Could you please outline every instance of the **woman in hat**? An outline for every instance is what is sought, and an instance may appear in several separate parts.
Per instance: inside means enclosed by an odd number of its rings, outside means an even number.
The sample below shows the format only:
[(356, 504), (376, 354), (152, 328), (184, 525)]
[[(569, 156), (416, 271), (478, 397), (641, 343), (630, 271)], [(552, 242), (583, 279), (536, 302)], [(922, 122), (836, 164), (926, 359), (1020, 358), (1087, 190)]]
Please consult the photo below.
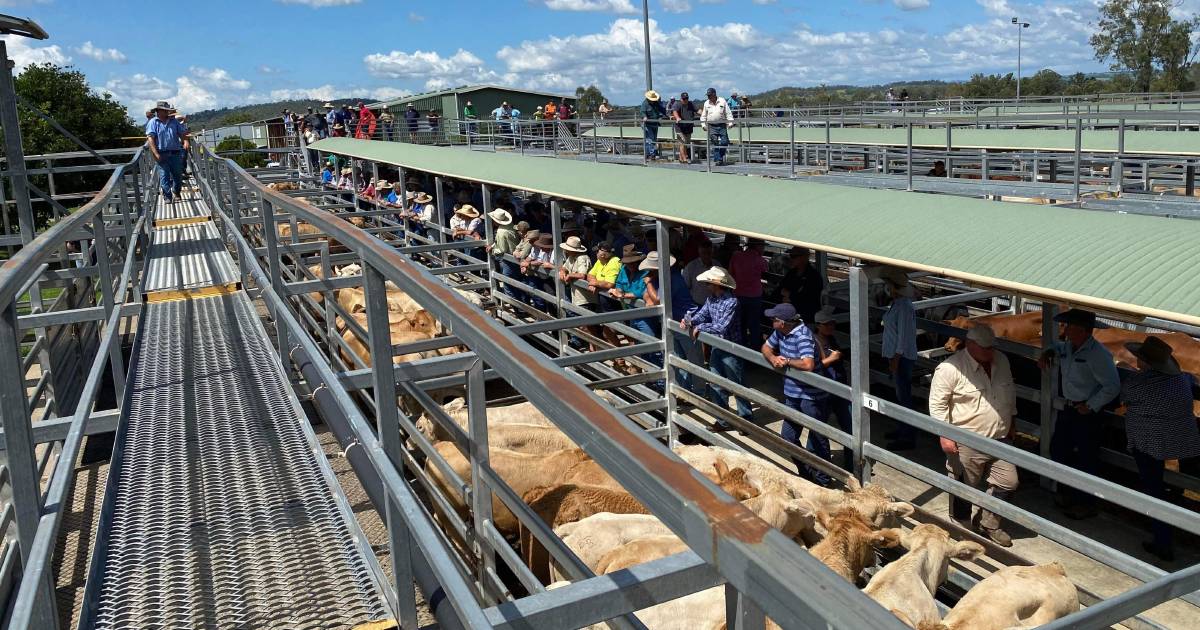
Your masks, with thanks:
[[(706, 302), (689, 313), (682, 323), (683, 328), (695, 339), (703, 332), (740, 345), (742, 332), (740, 324), (738, 302), (733, 293), (737, 286), (735, 279), (725, 268), (715, 266), (697, 276), (696, 281), (710, 284), (710, 292)], [(709, 361), (710, 371), (737, 384), (742, 384), (743, 364), (739, 357), (715, 345), (711, 350)], [(729, 391), (710, 383), (707, 395), (709, 400), (723, 409), (728, 409)], [(737, 415), (749, 421), (753, 421), (753, 410), (748, 400), (736, 396)], [(721, 430), (729, 430), (733, 427), (723, 420), (717, 420), (716, 427)]]
[[(1143, 343), (1125, 343), (1126, 348), (1136, 357), (1137, 371), (1125, 378), (1122, 384), (1120, 397), (1126, 408), (1125, 418), (1128, 449), (1134, 457), (1144, 494), (1167, 501), (1163, 479), (1166, 460), (1186, 460), (1200, 455), (1200, 433), (1193, 410), (1193, 389), (1195, 382), (1191, 374), (1182, 371), (1169, 345), (1157, 336), (1148, 336)], [(1152, 521), (1153, 541), (1143, 542), (1143, 548), (1164, 561), (1174, 561), (1171, 525)]]
[(390, 183), (387, 194), (384, 200), (385, 205), (393, 207), (401, 207), (401, 201), (403, 197), (402, 183), (398, 181)]
[[(661, 297), (658, 290), (659, 280), (660, 252), (651, 250), (638, 265), (639, 272), (645, 274), (643, 282), (645, 286), (642, 297), (646, 307), (661, 305)], [(631, 325), (636, 329), (653, 337), (659, 337), (662, 333), (655, 319), (644, 318), (632, 321)], [(655, 364), (661, 366), (661, 354), (656, 353), (647, 357)], [(674, 268), (676, 261), (675, 256), (669, 256), (669, 267)], [(674, 313), (677, 308), (672, 300), (672, 319), (676, 319)], [(658, 381), (654, 384), (660, 391), (663, 386), (663, 381)], [(677, 292), (672, 294), (673, 299), (678, 296)], [(691, 303), (690, 296), (687, 303)], [(686, 309), (681, 313), (686, 314)], [(682, 356), (687, 356), (685, 351)], [(684, 293), (688, 292), (684, 287)]]

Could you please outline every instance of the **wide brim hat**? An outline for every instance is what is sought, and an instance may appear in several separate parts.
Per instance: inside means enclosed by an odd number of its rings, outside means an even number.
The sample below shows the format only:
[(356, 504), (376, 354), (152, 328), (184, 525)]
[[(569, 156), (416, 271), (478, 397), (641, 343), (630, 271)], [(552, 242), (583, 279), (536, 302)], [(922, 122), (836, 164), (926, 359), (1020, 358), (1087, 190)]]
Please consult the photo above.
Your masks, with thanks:
[(392, 185), (386, 180), (380, 180), (375, 183), (376, 188), (380, 189), (389, 187)]
[(455, 210), (455, 214), (459, 214), (471, 218), (478, 218), (480, 215), (479, 211), (472, 206), (468, 204), (469, 205), (464, 205)]
[(178, 111), (167, 101), (157, 101), (153, 109), (155, 111), (161, 110), (169, 112), (173, 112)]
[(327, 108), (330, 109), (334, 108), (334, 105), (332, 103), (328, 102), (326, 102), (325, 104), (324, 102), (323, 108)]
[(620, 260), (622, 264), (628, 264), (642, 261), (646, 258), (645, 254), (637, 251), (635, 244), (626, 244), (623, 248)]
[(652, 90), (645, 91), (645, 98), (651, 102), (655, 102), (659, 101), (661, 97), (656, 91)]
[(349, 175), (353, 173), (353, 169), (349, 167), (348, 167), (341, 169), (341, 174), (344, 175)]
[(534, 242), (534, 246), (540, 248), (552, 248), (554, 245), (554, 240), (552, 234), (539, 234), (538, 239)]
[(525, 240), (531, 242), (536, 242), (541, 236), (541, 231), (534, 229), (529, 229), (524, 236)]
[(577, 236), (569, 236), (567, 240), (559, 245), (560, 248), (566, 251), (577, 253), (585, 253), (587, 249), (582, 243), (581, 239)]
[(817, 324), (833, 323), (836, 321), (833, 312), (823, 309), (814, 314), (814, 322)]
[[(646, 255), (645, 260), (643, 260), (639, 266), (639, 270), (651, 270), (656, 271), (659, 269), (660, 259), (658, 251), (652, 251)], [(669, 256), (669, 266), (673, 266), (675, 264), (676, 260), (674, 256)]]
[(1152, 369), (1170, 375), (1176, 375), (1182, 373), (1178, 362), (1173, 356), (1173, 349), (1158, 337), (1151, 335), (1142, 342), (1129, 342), (1124, 344), (1125, 348), (1140, 360)]
[(423, 192), (419, 192), (415, 197), (415, 202), (424, 204), (433, 202), (433, 198), (428, 194)]
[(510, 225), (513, 219), (510, 213), (502, 209), (495, 209), (488, 213), (488, 216), (496, 223), (500, 225)]
[(1073, 308), (1058, 314), (1054, 318), (1055, 322), (1066, 324), (1072, 324), (1090, 328), (1099, 329), (1108, 328), (1108, 325), (1098, 321), (1095, 313), (1084, 309)]
[(391, 182), (390, 186), (393, 190), (397, 189), (401, 189), (404, 187), (403, 186), (402, 182), (397, 181), (395, 182)]
[(698, 281), (721, 286), (731, 289), (737, 289), (737, 284), (735, 280), (726, 269), (718, 266), (714, 266), (698, 275), (696, 279)]

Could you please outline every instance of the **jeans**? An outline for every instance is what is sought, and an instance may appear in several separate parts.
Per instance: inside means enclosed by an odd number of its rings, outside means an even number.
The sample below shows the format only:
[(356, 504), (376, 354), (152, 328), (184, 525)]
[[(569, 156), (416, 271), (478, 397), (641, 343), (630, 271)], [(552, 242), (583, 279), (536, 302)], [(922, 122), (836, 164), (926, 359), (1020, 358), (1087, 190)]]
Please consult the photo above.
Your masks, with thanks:
[(657, 142), (658, 140), (658, 126), (644, 125), (644, 133), (645, 155), (648, 158), (658, 156)]
[(727, 125), (723, 123), (717, 124), (711, 122), (708, 126), (709, 138), (712, 156), (712, 161), (719, 163), (724, 161), (726, 154), (726, 148), (729, 142)]
[[(852, 419), (852, 412), (849, 400), (830, 395), (828, 399), (829, 410), (836, 420), (837, 426), (844, 432), (848, 434), (853, 434)], [(854, 455), (851, 446), (844, 446), (842, 453), (842, 468), (848, 471), (854, 471)]]
[[(651, 320), (644, 318), (629, 320), (629, 326), (634, 329), (653, 338), (660, 338), (660, 333), (657, 328)], [(647, 360), (656, 365), (661, 367), (663, 363), (662, 354), (657, 352), (646, 356)]]
[[(742, 384), (743, 366), (742, 360), (736, 356), (714, 347), (710, 352), (709, 367), (710, 371), (737, 384)], [(729, 393), (719, 386), (710, 383), (707, 397), (712, 402), (723, 409), (727, 409)], [(742, 418), (748, 420), (753, 420), (753, 413), (750, 403), (742, 397), (736, 397), (737, 414)]]
[[(893, 386), (897, 403), (909, 409), (913, 409), (912, 384), (912, 373), (915, 361), (902, 357), (898, 359), (897, 369), (893, 375)], [(916, 429), (910, 425), (901, 422), (896, 431), (896, 440), (902, 442), (911, 442), (916, 440)]]
[[(784, 397), (785, 406), (825, 423), (828, 415), (828, 397), (816, 400), (789, 397)], [(805, 447), (810, 453), (831, 462), (831, 452), (828, 438), (810, 429)], [(793, 459), (800, 473), (819, 485), (827, 486), (832, 482), (831, 478), (822, 471), (814, 467), (809, 466), (798, 459)], [(800, 447), (800, 437), (803, 427), (799, 424), (785, 418), (781, 430), (781, 436), (787, 441)]]
[(390, 124), (385, 124), (381, 126), (382, 134), (382, 140), (387, 141), (392, 141), (393, 137), (392, 131), (394, 127)]
[[(1164, 479), (1165, 462), (1134, 449), (1132, 453), (1137, 466), (1143, 492), (1151, 497), (1166, 501)], [(1153, 543), (1159, 550), (1171, 550), (1173, 539), (1172, 527), (1157, 520), (1152, 520), (1151, 527), (1153, 538)]]
[[(675, 355), (681, 358), (690, 360), (697, 349), (698, 343), (686, 334), (672, 333), (673, 343), (673, 351)], [(688, 372), (682, 369), (676, 369), (676, 381), (679, 386), (685, 390), (693, 392), (693, 386), (692, 375)], [(702, 354), (700, 363), (702, 363)]]
[(761, 296), (755, 297), (746, 297), (737, 297), (742, 329), (743, 345), (753, 350), (759, 349), (763, 344), (763, 339), (761, 327), (763, 315), (763, 300)]
[[(510, 279), (518, 279), (520, 274), (518, 264), (506, 260), (499, 260), (500, 274)], [(500, 282), (501, 287), (503, 292), (510, 297), (520, 300), (521, 298), (518, 294), (516, 289), (514, 289), (506, 283)]]
[(160, 185), (164, 199), (169, 200), (181, 192), (185, 157), (183, 151), (160, 151), (161, 158), (158, 162)]
[[(1097, 470), (1099, 446), (1099, 421), (1094, 413), (1086, 416), (1080, 414), (1070, 404), (1058, 413), (1050, 447), (1051, 458), (1058, 463), (1075, 468), (1083, 472), (1095, 475)], [(1059, 484), (1059, 492), (1067, 501), (1090, 507), (1095, 505), (1095, 497), (1070, 487), (1065, 484)]]

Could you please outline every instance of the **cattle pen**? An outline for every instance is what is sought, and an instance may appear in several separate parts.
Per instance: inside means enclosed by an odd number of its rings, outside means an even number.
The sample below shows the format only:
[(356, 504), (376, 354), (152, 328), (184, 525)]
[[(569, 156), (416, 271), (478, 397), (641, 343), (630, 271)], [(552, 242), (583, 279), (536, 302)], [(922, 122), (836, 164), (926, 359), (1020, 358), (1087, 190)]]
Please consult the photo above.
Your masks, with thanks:
[[(919, 328), (934, 337), (962, 337), (965, 331), (931, 314), (1041, 311), (1043, 345), (1058, 337), (1052, 316), (1065, 304), (1093, 308), (1115, 325), (1142, 331), (1200, 332), (1200, 222), (1161, 216), (1163, 204), (1190, 204), (1191, 191), (1165, 202), (1113, 194), (1121, 208), (1087, 208), (1078, 130), (1073, 165), (1073, 200), (1057, 205), (1002, 202), (984, 164), (978, 186), (955, 181), (952, 194), (921, 194), (912, 183), (914, 144), (904, 147), (907, 185), (850, 186), (797, 173), (798, 151), (784, 153), (783, 177), (764, 177), (780, 154), (747, 149), (745, 172), (596, 163), (602, 145), (577, 129), (525, 135), (481, 126), (464, 146), (432, 146), (376, 140), (329, 139), (283, 154), (282, 166), (247, 171), (201, 142), (187, 156), (193, 182), (181, 203), (163, 203), (145, 150), (117, 164), (91, 151), (111, 177), (99, 192), (73, 213), (27, 182), (10, 75), (2, 70), (0, 93), (15, 225), (5, 216), (3, 244), (11, 249), (0, 271), (0, 409), (5, 457), (0, 586), (6, 628), (248, 627), (349, 628), (509, 628), (648, 627), (634, 612), (712, 591), (722, 602), (717, 628), (904, 628), (908, 626), (720, 486), (679, 457), (681, 440), (765, 456), (791, 475), (793, 459), (825, 471), (849, 494), (871, 482), (896, 496), (868, 492), (881, 518), (907, 531), (928, 522), (986, 550), (981, 559), (955, 561), (935, 602), (942, 613), (1000, 567), (1063, 560), (1084, 607), (1045, 628), (1184, 628), (1200, 624), (1200, 559), (1192, 548), (1168, 571), (1120, 539), (1139, 527), (1117, 522), (1106, 532), (1064, 524), (1029, 502), (1005, 502), (948, 477), (933, 462), (882, 448), (881, 429), (902, 424), (1010, 461), (1039, 485), (1065, 484), (1101, 499), (1118, 522), (1137, 514), (1169, 524), (1193, 542), (1200, 531), (1196, 510), (1137, 493), (1123, 481), (1133, 464), (1121, 449), (1106, 449), (1103, 477), (1061, 466), (1044, 457), (1061, 398), (1047, 369), (1021, 384), (1020, 445), (989, 440), (895, 403), (886, 393), (871, 269), (883, 264), (901, 267), (921, 290)], [(677, 226), (767, 241), (771, 252), (798, 245), (812, 249), (851, 360), (847, 384), (793, 369), (786, 374), (848, 402), (853, 418), (848, 432), (783, 406), (769, 387), (733, 382), (676, 350), (669, 291), (660, 304), (600, 313), (571, 303), (567, 282), (533, 284), (498, 271), (490, 221), (483, 240), (454, 239), (446, 221), (452, 187), (478, 195), (486, 216), (502, 191), (507, 201), (546, 198), (555, 249), (589, 211), (614, 212), (668, 245)], [(599, 576), (493, 464), (499, 412), (543, 417), (686, 546), (687, 550)], [(1032, 542), (1009, 551), (990, 544), (932, 508), (947, 495), (959, 496), (1022, 527)], [(354, 193), (360, 178), (392, 175), (430, 191), (435, 217), (422, 222)], [(766, 419), (786, 418), (829, 438), (852, 456), (844, 469), (780, 439)], [(390, 302), (411, 299), (435, 335), (396, 342)], [(755, 351), (703, 333), (699, 341), (753, 365), (750, 381), (778, 383), (781, 376)], [(764, 421), (750, 422), (696, 393), (686, 382), (716, 385), (751, 402)], [(324, 187), (316, 171), (330, 157), (351, 169), (352, 191)], [(1195, 177), (1191, 152), (1160, 157), (1174, 181)], [(53, 225), (36, 235), (31, 204), (38, 198), (59, 212)], [(1043, 348), (1001, 341), (1014, 360), (1031, 361)], [(1167, 476), (1180, 491), (1200, 491), (1198, 480), (1184, 469)], [(542, 550), (560, 581), (550, 581), (531, 560)], [(1154, 118), (1197, 122), (1200, 113), (1153, 111)], [(1076, 130), (1100, 113), (1063, 113)], [(1056, 191), (1035, 169), (1026, 188)], [(816, 139), (813, 156), (848, 152)], [(929, 347), (919, 362), (926, 375), (940, 354)], [(633, 326), (636, 319), (654, 319), (658, 335)], [(1133, 120), (1137, 113), (1105, 110), (1103, 117)], [(658, 276), (670, 277), (670, 257), (661, 256)], [(64, 156), (28, 156), (48, 165)], [(1127, 247), (1115, 256), (1114, 235)]]

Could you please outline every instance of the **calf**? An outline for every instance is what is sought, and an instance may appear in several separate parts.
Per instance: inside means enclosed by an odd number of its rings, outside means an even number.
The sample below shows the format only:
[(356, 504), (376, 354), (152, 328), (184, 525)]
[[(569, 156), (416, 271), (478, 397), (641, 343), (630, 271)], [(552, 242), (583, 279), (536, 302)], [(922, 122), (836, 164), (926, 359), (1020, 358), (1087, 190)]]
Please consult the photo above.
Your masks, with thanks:
[[(557, 429), (554, 424), (531, 403), (526, 402), (512, 405), (492, 407), (487, 407), (487, 422), (490, 427), (513, 423), (537, 425)], [(423, 414), (416, 422), (418, 430), (432, 441), (445, 441), (450, 439), (450, 434), (427, 414)], [(464, 430), (468, 427), (468, 410), (465, 398), (457, 398), (442, 406), (443, 411), (449, 416), (454, 423)]]
[(856, 583), (863, 569), (876, 563), (875, 547), (888, 548), (897, 546), (900, 541), (900, 530), (894, 529), (873, 530), (869, 521), (853, 508), (842, 508), (832, 515), (825, 512), (818, 512), (817, 521), (828, 531), (823, 540), (810, 550), (813, 555), (836, 573), (852, 583)]
[(901, 544), (908, 552), (876, 573), (863, 591), (912, 627), (924, 622), (939, 622), (940, 614), (934, 599), (935, 590), (946, 580), (950, 559), (971, 560), (984, 553), (984, 548), (977, 543), (968, 541), (955, 542), (944, 529), (928, 524), (920, 524), (910, 532), (902, 532)]
[[(943, 322), (954, 327), (968, 330), (980, 324), (988, 324), (993, 330), (997, 336), (1018, 343), (1037, 346), (1041, 346), (1042, 318), (1041, 310), (1016, 314), (1003, 313), (970, 318), (966, 316), (961, 316)], [(944, 346), (948, 351), (955, 352), (963, 346), (963, 339), (956, 337), (950, 337)]]
[(1003, 630), (1009, 628), (1034, 628), (1078, 611), (1080, 607), (1076, 588), (1066, 574), (1065, 568), (1058, 561), (1043, 565), (1004, 567), (978, 583), (964, 595), (940, 624), (925, 624), (921, 630), (937, 628), (944, 630)]

